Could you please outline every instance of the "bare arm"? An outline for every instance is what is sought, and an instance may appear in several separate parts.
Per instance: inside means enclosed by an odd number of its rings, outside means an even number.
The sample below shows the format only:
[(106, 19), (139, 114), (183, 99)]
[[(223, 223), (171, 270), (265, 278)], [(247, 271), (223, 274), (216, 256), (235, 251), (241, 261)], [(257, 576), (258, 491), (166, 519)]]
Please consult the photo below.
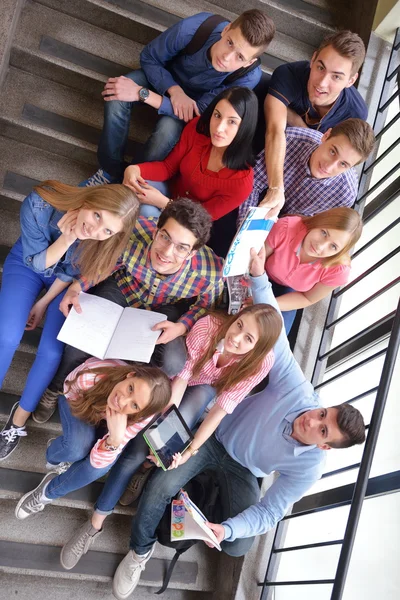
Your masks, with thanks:
[(67, 287), (70, 285), (70, 282), (64, 282), (57, 278), (53, 283), (45, 295), (34, 304), (29, 314), (27, 321), (26, 330), (32, 330), (36, 328), (40, 323), (47, 308), (51, 301)]
[(318, 283), (310, 290), (306, 292), (292, 292), (283, 295), (277, 298), (278, 305), (281, 311), (285, 311), (303, 308), (307, 307), (319, 301), (330, 294), (336, 287), (328, 286), (321, 283)]
[(171, 386), (172, 390), (171, 397), (168, 407), (175, 404), (178, 408), (180, 404), (188, 385), (187, 381), (176, 376), (173, 381)]
[(307, 128), (307, 126), (303, 120), (296, 112), (289, 108), (287, 110), (287, 126), (292, 127), (302, 127)]
[(268, 214), (268, 217), (277, 216), (284, 203), (284, 182), (283, 169), (286, 150), (286, 144), (285, 131), (287, 123), (287, 108), (282, 102), (271, 95), (267, 94), (265, 101), (264, 108), (267, 127), (265, 141), (265, 153), (266, 167), (268, 178), (269, 189), (266, 196), (259, 205), (262, 206), (267, 206), (271, 209)]

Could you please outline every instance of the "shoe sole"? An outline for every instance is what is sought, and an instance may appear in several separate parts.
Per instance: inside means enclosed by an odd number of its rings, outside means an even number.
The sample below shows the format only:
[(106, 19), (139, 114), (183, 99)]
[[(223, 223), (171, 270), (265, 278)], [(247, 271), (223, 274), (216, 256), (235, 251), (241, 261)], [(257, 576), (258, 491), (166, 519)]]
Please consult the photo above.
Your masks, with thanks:
[[(55, 475), (59, 475), (54, 471), (50, 471), (52, 472), (47, 473), (43, 478), (36, 488), (33, 489), (26, 493), (19, 501), (15, 509), (15, 517), (19, 520), (24, 520), (35, 515), (31, 514), (30, 514), (25, 517), (19, 517), (18, 514), (19, 509), (27, 497), (30, 495), (39, 488), (42, 484), (45, 478), (49, 476), (51, 474), (55, 473)], [(49, 481), (51, 480), (50, 478)], [(34, 513), (37, 514), (39, 513)]]

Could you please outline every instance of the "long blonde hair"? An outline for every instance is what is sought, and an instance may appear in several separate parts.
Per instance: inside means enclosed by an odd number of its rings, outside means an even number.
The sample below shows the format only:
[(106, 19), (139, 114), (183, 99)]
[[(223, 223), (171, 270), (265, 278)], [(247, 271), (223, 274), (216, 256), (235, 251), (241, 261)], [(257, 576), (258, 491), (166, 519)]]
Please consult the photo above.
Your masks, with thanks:
[(131, 425), (160, 412), (167, 406), (171, 396), (171, 383), (167, 376), (158, 368), (145, 365), (136, 364), (129, 366), (115, 366), (88, 368), (80, 371), (74, 379), (66, 382), (67, 391), (75, 384), (81, 375), (93, 372), (100, 377), (89, 390), (80, 390), (77, 398), (70, 401), (71, 413), (77, 418), (89, 424), (96, 425), (105, 418), (105, 413), (107, 405), (107, 400), (115, 385), (123, 381), (131, 372), (136, 377), (143, 379), (150, 386), (150, 398), (146, 407), (139, 412), (128, 416), (128, 424)]
[(337, 253), (332, 256), (321, 259), (321, 263), (324, 267), (328, 267), (351, 262), (349, 252), (357, 242), (362, 234), (363, 224), (360, 215), (353, 209), (345, 207), (337, 207), (322, 212), (310, 217), (302, 217), (302, 220), (308, 232), (313, 229), (325, 228), (330, 229), (334, 229), (348, 232), (350, 235), (349, 240), (345, 246)]
[(66, 211), (84, 208), (89, 209), (107, 210), (121, 218), (123, 222), (123, 230), (104, 241), (94, 240), (84, 240), (79, 242), (74, 258), (81, 274), (91, 281), (98, 282), (106, 278), (112, 270), (127, 244), (138, 215), (140, 204), (134, 192), (122, 184), (113, 184), (90, 187), (75, 187), (53, 180), (47, 180), (33, 188), (43, 199), (55, 208), (61, 211)]
[(223, 313), (215, 313), (211, 316), (220, 323), (216, 332), (210, 340), (208, 347), (202, 357), (196, 364), (193, 371), (193, 378), (198, 377), (205, 364), (211, 359), (219, 342), (224, 339), (231, 325), (243, 315), (253, 315), (256, 320), (259, 333), (259, 338), (253, 349), (243, 355), (239, 356), (240, 360), (234, 362), (224, 370), (219, 378), (213, 385), (218, 395), (234, 386), (241, 381), (247, 379), (258, 372), (265, 357), (271, 351), (277, 340), (282, 328), (282, 320), (277, 310), (269, 304), (257, 304), (245, 308), (235, 315), (227, 315)]

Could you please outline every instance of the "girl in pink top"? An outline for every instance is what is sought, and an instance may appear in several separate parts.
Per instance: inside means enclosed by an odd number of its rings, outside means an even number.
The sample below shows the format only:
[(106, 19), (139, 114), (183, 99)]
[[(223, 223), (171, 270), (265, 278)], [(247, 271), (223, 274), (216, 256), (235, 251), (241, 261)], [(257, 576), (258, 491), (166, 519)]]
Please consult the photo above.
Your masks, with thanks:
[[(45, 483), (42, 493), (41, 510), (48, 503), (98, 479), (108, 472), (126, 444), (144, 428), (156, 414), (164, 410), (171, 396), (171, 384), (166, 375), (158, 368), (136, 364), (132, 366), (120, 360), (100, 360), (91, 358), (71, 372), (64, 383), (64, 396), (60, 396), (58, 406), (64, 434), (52, 440), (47, 449), (47, 467), (50, 471), (38, 487)], [(32, 514), (29, 500), (35, 489), (24, 496), (17, 505), (16, 517), (23, 520)]]
[(279, 219), (270, 232), (265, 244), (266, 254), (265, 269), (271, 281), (283, 315), (286, 332), (288, 334), (295, 318), (297, 309), (312, 305), (328, 295), (337, 287), (346, 284), (350, 276), (351, 262), (349, 252), (360, 238), (362, 231), (362, 220), (355, 210), (343, 206), (322, 212), (311, 217), (289, 216)]

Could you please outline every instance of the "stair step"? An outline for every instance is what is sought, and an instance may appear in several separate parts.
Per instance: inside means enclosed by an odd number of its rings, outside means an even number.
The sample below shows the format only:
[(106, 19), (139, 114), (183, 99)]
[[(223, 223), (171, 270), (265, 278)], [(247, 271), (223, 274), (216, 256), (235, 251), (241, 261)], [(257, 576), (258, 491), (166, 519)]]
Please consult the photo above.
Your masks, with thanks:
[[(30, 419), (28, 422), (28, 428), (33, 431), (36, 429), (49, 431), (58, 435), (62, 432), (62, 429), (58, 412), (57, 410), (47, 423), (40, 424)], [(20, 398), (20, 396), (12, 393), (0, 392), (0, 423), (5, 423), (13, 406)]]
[[(67, 578), (69, 579), (60, 578), (57, 572), (43, 574), (34, 572), (30, 575), (21, 575), (18, 569), (0, 569), (2, 590), (6, 599), (18, 596), (18, 600), (32, 600), (32, 589), (36, 598), (44, 598), (48, 596), (50, 589), (52, 600), (89, 600), (115, 600), (110, 585), (95, 581)], [(168, 589), (162, 594), (162, 600), (205, 600), (210, 598), (210, 594), (206, 592)], [(154, 588), (147, 588), (143, 586), (139, 586), (128, 600), (145, 600), (154, 599)]]

